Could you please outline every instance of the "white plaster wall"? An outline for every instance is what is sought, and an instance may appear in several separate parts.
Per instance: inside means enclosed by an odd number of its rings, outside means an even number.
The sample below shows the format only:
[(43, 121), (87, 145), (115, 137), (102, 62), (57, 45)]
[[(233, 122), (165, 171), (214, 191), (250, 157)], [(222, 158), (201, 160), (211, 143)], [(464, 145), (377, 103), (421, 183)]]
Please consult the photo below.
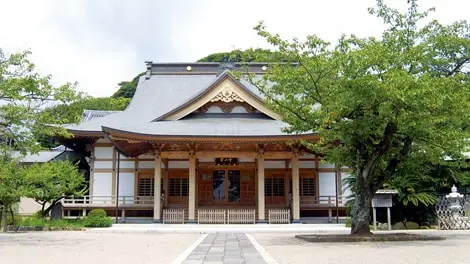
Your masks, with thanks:
[(319, 168), (333, 168), (333, 169), (335, 168), (335, 164), (334, 164), (323, 162), (320, 161), (319, 164)]
[(189, 168), (189, 161), (174, 161), (170, 160), (169, 162), (168, 160), (168, 167), (171, 168)]
[(31, 198), (21, 197), (18, 206), (18, 214), (23, 215), (32, 215), (41, 210), (41, 205), (36, 202), (32, 199)]
[(122, 159), (119, 163), (120, 165), (120, 169), (134, 169), (135, 167), (135, 162), (134, 160), (122, 161)]
[(223, 113), (222, 109), (220, 107), (216, 106), (212, 106), (207, 109), (207, 113)]
[(113, 158), (113, 147), (95, 147), (94, 150), (94, 154), (95, 158), (99, 159), (101, 158), (105, 158), (109, 159)]
[(112, 161), (94, 161), (94, 169), (112, 169)]
[(139, 155), (138, 158), (141, 159), (154, 159), (154, 156), (146, 154), (142, 155)]
[[(95, 171), (94, 175), (93, 190), (93, 196), (111, 196), (112, 194), (112, 173), (96, 173)], [(101, 197), (94, 201), (94, 203), (100, 203), (111, 202), (110, 198), (105, 199)]]
[[(319, 195), (322, 196), (336, 196), (335, 172), (330, 172), (332, 173), (319, 173)], [(323, 204), (328, 204), (327, 197), (321, 197), (321, 199), (320, 203)]]
[[(299, 167), (302, 168), (315, 168), (315, 161), (311, 160), (307, 161), (299, 161)], [(290, 166), (291, 168), (291, 163)]]
[(352, 194), (352, 193), (349, 186), (346, 183), (345, 185), (344, 179), (345, 179), (351, 176), (351, 174), (350, 173), (342, 172), (341, 176), (342, 184), (342, 190), (344, 203), (345, 202), (349, 199), (346, 198)]
[(241, 162), (255, 162), (255, 159), (253, 158), (239, 158), (238, 161)]
[[(134, 182), (135, 174), (133, 173), (123, 173), (121, 172), (119, 176), (119, 195), (120, 197), (124, 196), (132, 196), (130, 197), (126, 197), (125, 200), (125, 204), (132, 204), (133, 202), (134, 190), (134, 186), (135, 180)], [(120, 199), (120, 203), (123, 204), (123, 200)]]
[(231, 113), (247, 113), (246, 109), (242, 106), (236, 106), (232, 109)]
[(150, 168), (154, 168), (154, 166), (155, 162), (153, 161), (139, 161), (139, 165), (138, 163), (139, 169)]
[(315, 157), (315, 155), (313, 154), (305, 154), (299, 157), (301, 159), (314, 159)]
[(265, 160), (264, 163), (264, 167), (267, 169), (284, 169), (285, 167), (285, 162), (283, 161), (277, 161), (269, 160)]
[(101, 138), (97, 140), (96, 143), (111, 143), (111, 141), (105, 138)]

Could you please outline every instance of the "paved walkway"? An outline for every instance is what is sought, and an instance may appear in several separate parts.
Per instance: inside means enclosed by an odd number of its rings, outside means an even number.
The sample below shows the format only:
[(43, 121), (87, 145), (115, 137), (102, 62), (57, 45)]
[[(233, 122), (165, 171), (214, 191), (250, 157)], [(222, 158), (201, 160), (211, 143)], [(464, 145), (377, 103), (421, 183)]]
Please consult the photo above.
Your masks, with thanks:
[(121, 233), (125, 232), (136, 233), (144, 232), (167, 233), (194, 233), (198, 234), (205, 233), (284, 233), (289, 233), (293, 234), (300, 233), (350, 233), (350, 228), (346, 228), (344, 224), (253, 224), (249, 225), (237, 224), (213, 224), (209, 225), (187, 224), (115, 224), (110, 228), (103, 229), (101, 228), (87, 230), (87, 232), (96, 232), (100, 233), (111, 232)]
[(241, 233), (219, 233), (215, 234), (209, 234), (190, 254), (183, 263), (184, 264), (220, 263), (233, 264), (263, 264), (267, 263), (263, 259), (261, 255), (245, 234)]

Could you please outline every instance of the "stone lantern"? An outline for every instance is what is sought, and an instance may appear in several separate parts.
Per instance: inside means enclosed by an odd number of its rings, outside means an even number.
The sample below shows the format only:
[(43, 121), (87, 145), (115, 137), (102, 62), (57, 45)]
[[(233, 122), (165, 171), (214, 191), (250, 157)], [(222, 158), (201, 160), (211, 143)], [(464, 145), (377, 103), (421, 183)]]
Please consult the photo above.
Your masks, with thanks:
[(450, 203), (449, 209), (451, 210), (451, 213), (453, 217), (455, 219), (459, 217), (462, 207), (459, 200), (465, 196), (457, 192), (457, 188), (454, 184), (453, 187), (451, 189), (451, 194), (450, 192), (447, 196), (446, 194), (446, 199), (448, 199)]

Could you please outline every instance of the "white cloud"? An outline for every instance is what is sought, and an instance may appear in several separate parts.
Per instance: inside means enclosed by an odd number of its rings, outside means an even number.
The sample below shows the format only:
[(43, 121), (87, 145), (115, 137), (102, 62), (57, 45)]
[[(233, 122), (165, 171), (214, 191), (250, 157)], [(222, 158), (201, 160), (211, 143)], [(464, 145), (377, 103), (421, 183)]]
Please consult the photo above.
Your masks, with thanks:
[[(143, 0), (139, 1), (113, 0), (90, 1), (72, 0), (68, 1), (52, 0), (36, 1), (12, 0), (2, 2), (0, 10), (0, 47), (12, 52), (29, 49), (33, 52), (32, 58), (41, 73), (52, 75), (55, 83), (79, 81), (79, 89), (95, 96), (108, 96), (115, 92), (118, 81), (128, 80), (145, 69), (143, 60), (164, 61), (194, 61), (211, 53), (226, 51), (237, 48), (266, 47), (266, 43), (251, 30), (260, 20), (264, 20), (269, 30), (289, 38), (293, 36), (302, 37), (308, 34), (316, 34), (329, 41), (334, 41), (343, 33), (355, 33), (361, 36), (381, 34), (381, 22), (367, 13), (367, 7), (374, 6), (375, 0), (336, 0), (324, 1), (298, 0), (282, 1), (266, 0), (250, 1), (246, 0), (230, 1), (225, 0), (173, 1), (161, 1)], [(431, 15), (445, 23), (469, 18), (470, 3), (462, 0), (427, 0), (420, 3), (423, 7), (437, 6), (437, 12)], [(389, 0), (390, 5), (403, 8), (405, 0)]]

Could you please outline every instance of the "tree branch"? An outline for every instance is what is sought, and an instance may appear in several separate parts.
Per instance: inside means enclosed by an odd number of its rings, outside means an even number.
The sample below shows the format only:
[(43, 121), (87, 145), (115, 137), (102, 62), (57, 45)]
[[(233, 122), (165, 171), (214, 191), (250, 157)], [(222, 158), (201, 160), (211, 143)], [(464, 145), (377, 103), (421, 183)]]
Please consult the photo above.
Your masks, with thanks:
[(451, 76), (455, 74), (463, 65), (469, 61), (470, 61), (470, 57), (469, 59), (468, 57), (464, 59), (458, 63), (457, 64), (450, 72), (448, 72), (447, 76)]

